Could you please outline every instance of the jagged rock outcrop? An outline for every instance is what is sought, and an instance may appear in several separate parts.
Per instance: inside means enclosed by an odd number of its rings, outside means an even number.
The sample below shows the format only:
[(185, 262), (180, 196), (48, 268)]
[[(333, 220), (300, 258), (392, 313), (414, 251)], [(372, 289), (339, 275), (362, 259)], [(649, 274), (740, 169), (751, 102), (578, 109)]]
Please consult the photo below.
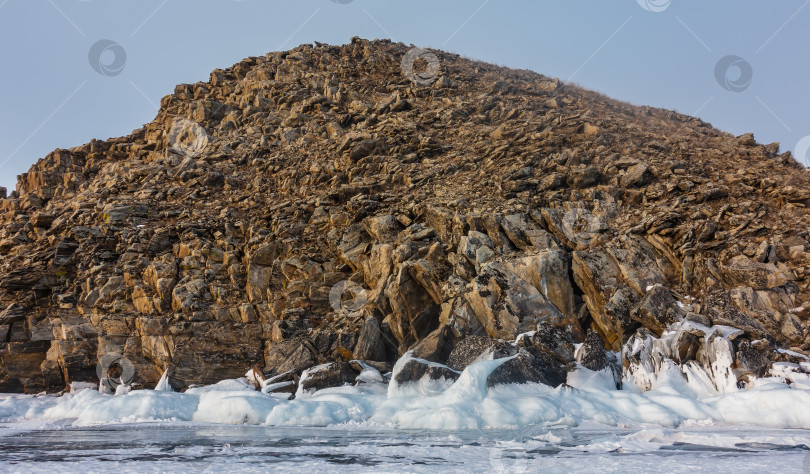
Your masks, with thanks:
[[(321, 364), (333, 363), (307, 380), (315, 386), (350, 383), (357, 371), (346, 364), (389, 364), (411, 349), (429, 363), (448, 364), (448, 377), (480, 357), (516, 356), (489, 383), (532, 381), (558, 385), (578, 362), (597, 371), (617, 365), (598, 346), (623, 353), (626, 371), (656, 373), (659, 358), (700, 365), (730, 384), (749, 373), (760, 374), (787, 349), (809, 350), (810, 286), (810, 175), (776, 144), (764, 145), (719, 131), (698, 119), (667, 110), (631, 106), (536, 73), (506, 69), (435, 50), (441, 73), (429, 84), (413, 84), (401, 70), (407, 45), (357, 39), (343, 46), (311, 45), (246, 59), (195, 84), (182, 84), (163, 99), (156, 119), (129, 135), (53, 152), (33, 165), (9, 196), (0, 188), (0, 391), (59, 391), (72, 381), (97, 381), (96, 366), (105, 353), (118, 353), (133, 363), (136, 383), (155, 384), (166, 369), (175, 389), (241, 375), (256, 364), (285, 391), (292, 391), (302, 370)], [(528, 331), (508, 350), (491, 349)], [(573, 344), (585, 342), (585, 350), (577, 360)]]

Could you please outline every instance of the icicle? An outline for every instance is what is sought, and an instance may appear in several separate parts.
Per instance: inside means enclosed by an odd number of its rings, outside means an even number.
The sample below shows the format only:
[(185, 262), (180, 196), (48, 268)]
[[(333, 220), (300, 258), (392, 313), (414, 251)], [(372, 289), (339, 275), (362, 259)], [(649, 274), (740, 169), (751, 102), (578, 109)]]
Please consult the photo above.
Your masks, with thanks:
[(160, 380), (156, 386), (154, 390), (157, 391), (162, 391), (169, 392), (173, 391), (168, 379), (168, 368), (163, 374)]
[(109, 386), (106, 378), (102, 378), (99, 383), (98, 389), (99, 393), (104, 394), (111, 394), (113, 393)]

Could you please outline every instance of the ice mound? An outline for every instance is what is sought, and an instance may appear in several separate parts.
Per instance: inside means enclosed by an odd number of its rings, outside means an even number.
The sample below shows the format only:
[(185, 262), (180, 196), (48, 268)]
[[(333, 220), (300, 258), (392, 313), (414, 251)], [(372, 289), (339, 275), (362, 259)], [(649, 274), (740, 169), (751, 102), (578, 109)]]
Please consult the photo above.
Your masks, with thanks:
[[(785, 363), (774, 366), (769, 377), (757, 379), (744, 390), (730, 384), (718, 388), (703, 368), (687, 364), (680, 366), (665, 358), (644, 359), (625, 373), (623, 389), (616, 389), (612, 373), (607, 369), (597, 372), (581, 367), (569, 374), (567, 383), (555, 388), (535, 383), (488, 386), (487, 377), (499, 366), (510, 359), (483, 360), (470, 365), (454, 379), (422, 377), (405, 384), (397, 383), (397, 374), (410, 363), (430, 363), (405, 355), (395, 366), (391, 382), (387, 385), (381, 376), (370, 371), (364, 383), (303, 393), (292, 399), (259, 391), (245, 378), (222, 381), (213, 385), (188, 389), (185, 393), (172, 392), (162, 380), (157, 390), (137, 390), (113, 396), (88, 387), (60, 396), (0, 395), (0, 420), (53, 422), (58, 420), (76, 425), (168, 421), (287, 426), (325, 426), (349, 422), (381, 424), (410, 429), (464, 430), (513, 428), (531, 424), (576, 425), (591, 421), (616, 426), (632, 423), (642, 423), (671, 428), (691, 423), (731, 423), (773, 428), (793, 428), (810, 429), (810, 411), (796, 408), (810, 405), (810, 391), (796, 364)], [(656, 343), (651, 340), (638, 340), (637, 354), (651, 354), (640, 349)], [(717, 371), (725, 370), (723, 359), (718, 357)], [(793, 384), (785, 384), (785, 378), (792, 378)]]

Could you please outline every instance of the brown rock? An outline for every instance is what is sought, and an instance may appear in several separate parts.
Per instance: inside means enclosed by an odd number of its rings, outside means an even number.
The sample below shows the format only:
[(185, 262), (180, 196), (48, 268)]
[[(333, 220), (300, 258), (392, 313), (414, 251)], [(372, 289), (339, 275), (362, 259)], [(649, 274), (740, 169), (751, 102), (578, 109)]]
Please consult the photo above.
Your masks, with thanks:
[[(543, 334), (516, 343), (530, 356), (567, 370), (572, 341), (582, 341), (589, 329), (613, 351), (643, 328), (651, 338), (682, 316), (664, 290), (678, 296), (688, 321), (740, 328), (731, 342), (767, 340), (772, 348), (808, 349), (806, 302), (810, 301), (810, 260), (806, 210), (810, 204), (810, 174), (776, 144), (761, 146), (749, 135), (733, 137), (695, 118), (665, 110), (630, 106), (529, 71), (507, 69), (437, 52), (444, 72), (429, 89), (397, 82), (407, 44), (357, 39), (346, 45), (311, 44), (242, 61), (212, 74), (208, 82), (181, 85), (162, 101), (155, 120), (125, 136), (50, 152), (20, 176), (12, 194), (0, 190), (0, 335), (0, 390), (59, 391), (71, 380), (95, 381), (95, 367), (104, 351), (120, 351), (135, 365), (138, 382), (152, 387), (167, 367), (177, 387), (240, 375), (256, 363), (283, 372), (360, 357), (388, 362), (411, 348), (461, 369), (487, 349), (506, 355), (512, 343), (487, 343), (492, 336), (507, 340), (532, 329)], [(682, 330), (666, 354), (681, 363), (700, 359), (701, 334)], [(762, 372), (760, 352), (737, 348), (738, 371)], [(518, 361), (525, 380), (551, 379), (525, 355)], [(335, 299), (331, 291), (341, 282), (351, 282), (360, 290)], [(192, 122), (183, 136), (170, 131), (179, 116)], [(280, 382), (288, 392), (297, 386), (293, 378)]]
[(339, 387), (348, 384), (353, 384), (357, 375), (349, 362), (334, 362), (309, 369), (303, 373), (299, 384), (303, 391), (315, 391), (333, 387)]
[(685, 312), (679, 308), (670, 290), (657, 283), (649, 289), (631, 314), (631, 318), (639, 322), (643, 326), (653, 331), (656, 335), (660, 336), (664, 331), (668, 329), (669, 325), (678, 322), (684, 318)]

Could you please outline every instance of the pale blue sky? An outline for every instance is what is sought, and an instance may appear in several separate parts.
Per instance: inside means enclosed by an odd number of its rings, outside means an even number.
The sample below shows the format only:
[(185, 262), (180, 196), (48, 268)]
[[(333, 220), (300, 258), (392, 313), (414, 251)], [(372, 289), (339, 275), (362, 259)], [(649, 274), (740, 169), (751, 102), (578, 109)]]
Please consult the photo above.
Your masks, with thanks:
[[(212, 68), (229, 66), (243, 58), (315, 41), (341, 45), (353, 37), (382, 38), (455, 52), (471, 58), (534, 71), (567, 80), (631, 103), (659, 106), (698, 116), (719, 128), (737, 134), (753, 131), (760, 142), (781, 141), (783, 150), (794, 150), (810, 132), (810, 11), (809, 0), (725, 0), (711, 1), (657, 0), (461, 1), (446, 1), (300, 0), (294, 2), (251, 0), (0, 0), (0, 185), (13, 189), (17, 175), (54, 148), (76, 146), (92, 139), (124, 135), (154, 118), (161, 97), (172, 92), (175, 83), (206, 81)], [(740, 56), (754, 71), (749, 86), (739, 93), (726, 90), (716, 81), (715, 66), (726, 55)], [(126, 64), (119, 74), (106, 76), (95, 71), (87, 58), (91, 47), (102, 38), (118, 43), (126, 53)], [(732, 67), (727, 76), (733, 83), (740, 70)], [(108, 51), (101, 63), (113, 58)]]

